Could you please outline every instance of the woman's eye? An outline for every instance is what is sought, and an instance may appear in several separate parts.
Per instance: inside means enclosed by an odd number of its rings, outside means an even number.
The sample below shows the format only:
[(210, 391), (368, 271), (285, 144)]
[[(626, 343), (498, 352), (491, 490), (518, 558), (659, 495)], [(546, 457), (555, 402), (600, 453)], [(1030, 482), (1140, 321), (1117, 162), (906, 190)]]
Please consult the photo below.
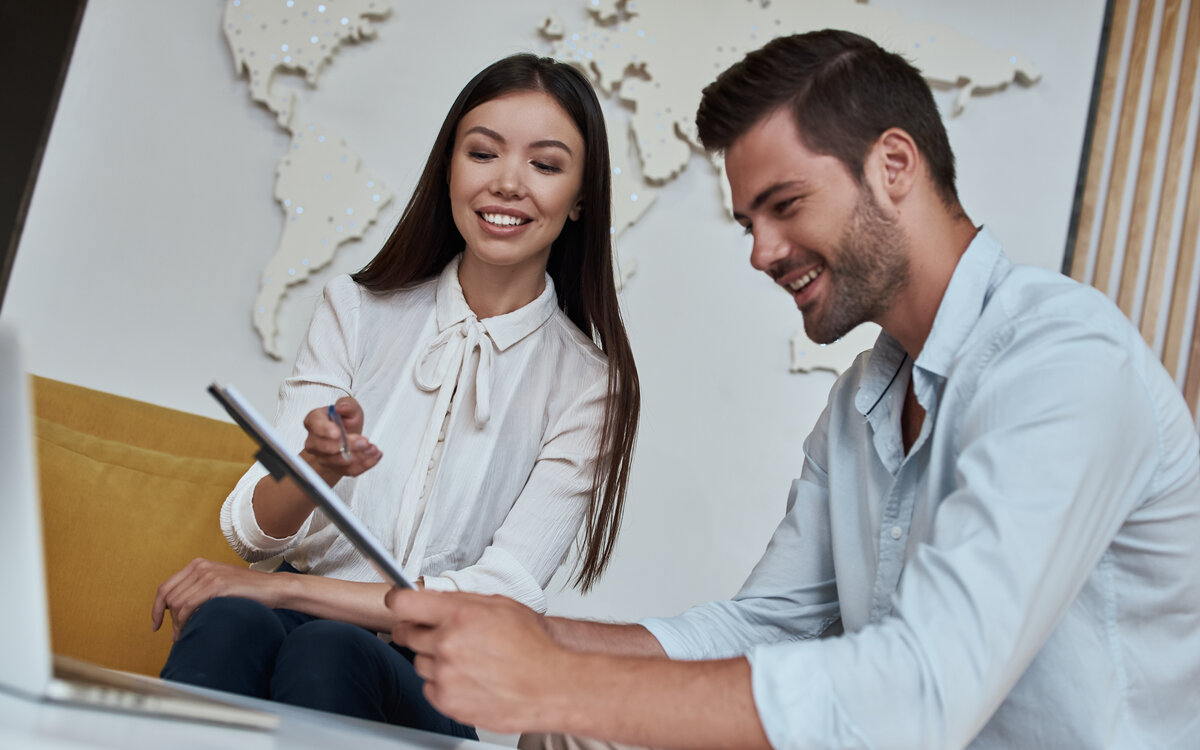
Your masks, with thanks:
[(494, 154), (488, 152), (476, 151), (468, 151), (468, 155), (470, 158), (483, 161), (495, 158)]
[(532, 163), (534, 167), (540, 171), (551, 173), (557, 173), (563, 171), (558, 166), (542, 162), (534, 161)]

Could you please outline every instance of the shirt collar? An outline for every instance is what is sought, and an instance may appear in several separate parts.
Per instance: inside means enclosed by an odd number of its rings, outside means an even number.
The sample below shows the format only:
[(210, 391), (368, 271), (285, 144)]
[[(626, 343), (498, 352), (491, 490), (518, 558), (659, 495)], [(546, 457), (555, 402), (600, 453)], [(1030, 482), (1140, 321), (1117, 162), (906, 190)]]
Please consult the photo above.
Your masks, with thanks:
[[(1009, 261), (1003, 254), (999, 243), (987, 227), (981, 227), (959, 261), (940, 304), (930, 333), (914, 367), (945, 378), (953, 360), (980, 316), (987, 299)], [(885, 332), (881, 332), (872, 351), (855, 400), (856, 407), (864, 416), (873, 409), (899, 374), (907, 354), (897, 340)]]
[(993, 279), (998, 278), (996, 271), (1010, 263), (1001, 251), (1000, 244), (986, 227), (981, 227), (958, 263), (941, 302), (929, 335), (915, 363), (916, 367), (942, 377), (948, 374), (954, 359), (978, 320), (994, 285)]
[[(540, 327), (553, 313), (557, 307), (557, 297), (554, 284), (550, 276), (546, 273), (544, 290), (535, 300), (512, 312), (483, 319), (479, 321), (499, 350), (503, 351)], [(438, 279), (436, 294), (436, 316), (439, 333), (463, 321), (476, 317), (465, 299), (458, 276), (458, 271), (462, 255), (460, 252), (447, 264)]]

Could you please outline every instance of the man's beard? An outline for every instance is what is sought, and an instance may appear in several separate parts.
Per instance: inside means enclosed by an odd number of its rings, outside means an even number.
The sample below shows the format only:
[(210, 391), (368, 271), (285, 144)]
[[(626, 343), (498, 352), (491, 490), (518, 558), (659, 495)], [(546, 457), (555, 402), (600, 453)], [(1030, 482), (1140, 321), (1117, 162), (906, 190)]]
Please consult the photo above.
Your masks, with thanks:
[(829, 287), (822, 301), (827, 308), (820, 315), (815, 308), (802, 313), (806, 333), (813, 342), (826, 345), (837, 340), (861, 323), (879, 319), (892, 305), (901, 291), (907, 286), (910, 276), (906, 237), (893, 220), (887, 217), (866, 188), (862, 187), (850, 221), (839, 240), (836, 265), (827, 258), (824, 275), (828, 275)]

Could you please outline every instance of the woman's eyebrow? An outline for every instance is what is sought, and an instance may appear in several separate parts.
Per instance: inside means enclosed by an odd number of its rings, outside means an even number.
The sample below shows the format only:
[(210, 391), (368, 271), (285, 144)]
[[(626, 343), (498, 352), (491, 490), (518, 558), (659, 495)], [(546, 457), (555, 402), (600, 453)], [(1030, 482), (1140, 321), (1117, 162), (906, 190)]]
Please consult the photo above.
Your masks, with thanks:
[(572, 150), (564, 143), (560, 141), (552, 139), (544, 139), (531, 143), (530, 148), (552, 147), (562, 149), (569, 155), (573, 155)]
[[(552, 147), (562, 149), (569, 155), (573, 156), (573, 150), (563, 142), (555, 139), (542, 139), (529, 144), (530, 148)], [(469, 129), (465, 134), (478, 133), (490, 138), (502, 144), (507, 144), (506, 139), (499, 133), (482, 125), (478, 125)]]
[(504, 137), (497, 132), (489, 128), (482, 126), (474, 126), (467, 131), (466, 134), (479, 133), (491, 138), (501, 143), (505, 143), (506, 141)]

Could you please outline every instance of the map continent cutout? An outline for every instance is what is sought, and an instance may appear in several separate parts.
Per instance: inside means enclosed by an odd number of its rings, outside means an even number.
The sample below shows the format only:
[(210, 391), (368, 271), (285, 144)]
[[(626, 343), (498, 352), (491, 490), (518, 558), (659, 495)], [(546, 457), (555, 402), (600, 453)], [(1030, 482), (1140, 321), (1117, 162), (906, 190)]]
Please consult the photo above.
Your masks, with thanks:
[(309, 86), (316, 87), (320, 73), (342, 45), (371, 39), (374, 35), (372, 22), (390, 14), (390, 5), (383, 0), (227, 0), (222, 28), (233, 54), (236, 74), (248, 73), (250, 98), (271, 110), (279, 126), (291, 134), (289, 148), (276, 167), (275, 197), (286, 217), (276, 251), (264, 268), (251, 317), (267, 354), (277, 359), (283, 358), (277, 331), (278, 312), (289, 286), (304, 281), (311, 273), (330, 262), (341, 243), (359, 239), (394, 197), (381, 181), (364, 168), (359, 157), (350, 151), (343, 137), (315, 123), (296, 124), (302, 120), (294, 93), (285, 96), (274, 93), (272, 87), (277, 72), (303, 75)]

